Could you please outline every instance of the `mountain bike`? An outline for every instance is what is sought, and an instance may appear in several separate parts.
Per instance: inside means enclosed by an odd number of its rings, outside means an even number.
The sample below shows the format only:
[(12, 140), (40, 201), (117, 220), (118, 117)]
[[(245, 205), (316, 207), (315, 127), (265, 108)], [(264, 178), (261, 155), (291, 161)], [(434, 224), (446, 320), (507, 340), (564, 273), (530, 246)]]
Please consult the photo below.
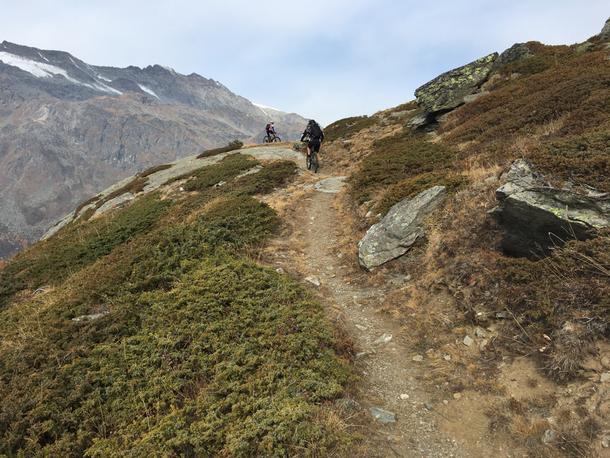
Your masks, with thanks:
[(274, 134), (271, 136), (272, 135), (267, 135), (264, 137), (263, 138), (263, 143), (280, 142), (282, 142), (281, 141), (280, 137), (279, 137)]
[(317, 173), (319, 167), (319, 163), (318, 154), (316, 151), (311, 151), (310, 155), (306, 156), (306, 165), (308, 170), (312, 170), (314, 172), (312, 173)]

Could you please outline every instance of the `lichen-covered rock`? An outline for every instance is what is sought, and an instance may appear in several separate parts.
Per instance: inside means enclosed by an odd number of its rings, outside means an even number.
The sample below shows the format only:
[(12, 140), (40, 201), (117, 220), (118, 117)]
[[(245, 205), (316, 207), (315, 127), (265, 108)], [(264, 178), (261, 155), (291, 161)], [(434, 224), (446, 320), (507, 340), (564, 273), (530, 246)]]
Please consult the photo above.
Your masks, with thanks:
[(494, 63), (498, 56), (498, 53), (493, 53), (468, 64), (443, 74), (422, 86), (415, 91), (416, 103), (420, 108), (426, 112), (434, 112), (453, 109), (464, 103), (464, 97), (475, 93), (478, 89), (486, 80), (492, 69)]
[(541, 185), (542, 177), (530, 168), (526, 161), (520, 159), (511, 165), (507, 178), (507, 183), (495, 192), (500, 204), (489, 212), (493, 219), (505, 229), (502, 240), (502, 247), (509, 254), (513, 256), (533, 258), (540, 256), (548, 255), (553, 247), (563, 245), (566, 241), (574, 239), (583, 240), (595, 237), (597, 230), (610, 226), (610, 200), (604, 195), (592, 193), (581, 194), (567, 186), (560, 189)]
[(516, 43), (511, 47), (504, 51), (499, 56), (495, 61), (492, 68), (492, 73), (496, 72), (499, 68), (512, 62), (515, 62), (523, 60), (528, 57), (534, 56), (530, 49), (523, 43)]
[(359, 243), (359, 261), (361, 266), (367, 270), (374, 268), (400, 256), (406, 253), (417, 239), (423, 235), (423, 221), (444, 199), (446, 191), (444, 186), (436, 186), (419, 194), (412, 199), (405, 199), (394, 205), (383, 219), (368, 230), (364, 237)]
[(600, 38), (603, 40), (607, 40), (610, 39), (610, 19), (608, 19), (605, 24), (600, 34)]

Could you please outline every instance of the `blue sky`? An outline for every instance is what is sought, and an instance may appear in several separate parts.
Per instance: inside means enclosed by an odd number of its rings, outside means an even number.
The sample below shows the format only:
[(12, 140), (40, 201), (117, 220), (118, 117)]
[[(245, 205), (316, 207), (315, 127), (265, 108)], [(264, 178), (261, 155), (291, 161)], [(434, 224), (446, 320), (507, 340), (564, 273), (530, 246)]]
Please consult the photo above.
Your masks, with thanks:
[(415, 89), (440, 74), (496, 51), (501, 52), (516, 43), (534, 40), (549, 44), (578, 44), (600, 32), (610, 14), (610, 2), (606, 0), (435, 0), (311, 0), (306, 2), (286, 0), (147, 0), (4, 0), (0, 19), (0, 40), (38, 48), (66, 51), (92, 65), (122, 67), (158, 64), (168, 66), (183, 74), (196, 73), (220, 82), (232, 91), (256, 103), (316, 119), (324, 125), (348, 116), (366, 115), (413, 100)]

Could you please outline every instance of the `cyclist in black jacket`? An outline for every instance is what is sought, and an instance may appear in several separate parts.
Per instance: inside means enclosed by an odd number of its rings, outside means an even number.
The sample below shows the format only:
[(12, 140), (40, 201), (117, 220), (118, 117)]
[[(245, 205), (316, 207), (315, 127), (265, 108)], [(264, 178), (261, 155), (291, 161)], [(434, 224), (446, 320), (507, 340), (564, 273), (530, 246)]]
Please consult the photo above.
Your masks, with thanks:
[(309, 121), (307, 126), (301, 137), (301, 141), (304, 141), (305, 137), (309, 138), (307, 145), (307, 155), (309, 156), (312, 150), (319, 154), (321, 142), (322, 142), (324, 138), (324, 134), (321, 128), (317, 122), (313, 119)]

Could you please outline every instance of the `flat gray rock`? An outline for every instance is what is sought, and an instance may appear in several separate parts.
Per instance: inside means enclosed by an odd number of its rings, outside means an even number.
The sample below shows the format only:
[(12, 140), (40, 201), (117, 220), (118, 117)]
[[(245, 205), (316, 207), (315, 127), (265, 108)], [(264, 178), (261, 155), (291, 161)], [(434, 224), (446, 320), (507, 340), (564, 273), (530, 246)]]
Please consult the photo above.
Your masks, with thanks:
[(359, 261), (361, 266), (367, 270), (377, 267), (406, 253), (417, 239), (423, 235), (423, 221), (425, 217), (435, 210), (445, 197), (445, 186), (436, 186), (419, 194), (414, 199), (405, 199), (393, 206), (385, 217), (378, 223), (372, 226), (359, 243)]
[(340, 192), (345, 185), (345, 181), (346, 177), (330, 177), (332, 178), (327, 178), (319, 181), (314, 185), (314, 189), (320, 192), (329, 193), (336, 193)]

